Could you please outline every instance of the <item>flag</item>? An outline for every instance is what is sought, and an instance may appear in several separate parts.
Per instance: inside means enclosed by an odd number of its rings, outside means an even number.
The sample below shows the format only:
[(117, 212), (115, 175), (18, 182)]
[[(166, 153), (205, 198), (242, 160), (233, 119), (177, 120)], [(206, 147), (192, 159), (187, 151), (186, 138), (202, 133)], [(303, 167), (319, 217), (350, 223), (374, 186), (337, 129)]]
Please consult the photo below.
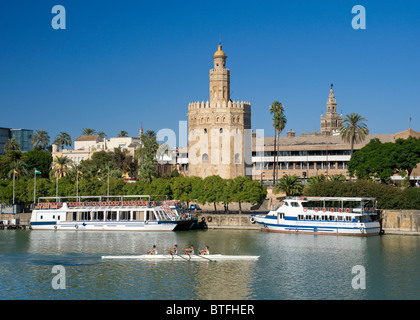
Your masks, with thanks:
[(18, 174), (18, 172), (15, 168), (14, 170), (14, 174)]
[(59, 169), (57, 169), (57, 174), (62, 174), (62, 171)]
[(83, 174), (81, 170), (78, 169), (78, 173), (81, 174)]
[(41, 172), (35, 169), (35, 174), (41, 174)]

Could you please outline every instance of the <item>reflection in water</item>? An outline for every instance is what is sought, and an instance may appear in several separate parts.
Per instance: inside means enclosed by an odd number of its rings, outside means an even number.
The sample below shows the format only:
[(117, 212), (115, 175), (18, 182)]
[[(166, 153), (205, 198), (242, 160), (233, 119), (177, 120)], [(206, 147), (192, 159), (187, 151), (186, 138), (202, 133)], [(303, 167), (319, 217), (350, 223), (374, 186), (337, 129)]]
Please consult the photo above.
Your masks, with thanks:
[[(213, 299), (217, 300), (240, 299), (420, 299), (418, 284), (420, 279), (418, 268), (420, 261), (418, 253), (420, 237), (398, 236), (384, 236), (367, 238), (265, 233), (255, 231), (209, 230), (205, 231), (154, 233), (128, 232), (104, 232), (7, 230), (0, 232), (0, 279), (8, 279), (0, 283), (0, 299)], [(259, 261), (186, 261), (182, 260), (162, 261), (102, 260), (101, 255), (143, 254), (156, 244), (160, 253), (177, 243), (180, 249), (193, 245), (197, 250), (209, 244), (211, 253), (251, 255), (260, 255)], [(63, 265), (66, 271), (66, 290), (54, 290), (50, 284), (54, 276), (51, 272), (53, 265)], [(354, 290), (351, 284), (353, 278), (352, 267), (360, 265), (366, 269), (366, 290)]]

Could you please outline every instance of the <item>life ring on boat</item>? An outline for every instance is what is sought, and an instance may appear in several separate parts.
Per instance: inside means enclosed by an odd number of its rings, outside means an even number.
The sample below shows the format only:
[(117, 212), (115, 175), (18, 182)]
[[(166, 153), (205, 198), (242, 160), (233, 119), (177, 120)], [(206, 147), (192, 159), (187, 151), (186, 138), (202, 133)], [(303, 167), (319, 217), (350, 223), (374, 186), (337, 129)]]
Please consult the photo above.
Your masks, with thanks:
[(326, 211), (326, 208), (324, 208), (326, 207), (322, 208), (322, 210), (325, 214)]
[(95, 202), (91, 202), (91, 206), (96, 206), (98, 204)]
[(148, 220), (145, 220), (144, 224), (147, 225), (148, 224)]
[(316, 206), (314, 209), (314, 212), (316, 212), (316, 214), (319, 210)]
[(307, 212), (307, 208), (305, 206), (303, 209), (303, 212)]
[(174, 221), (176, 220), (175, 217), (172, 217), (171, 220)]
[(339, 213), (342, 213), (343, 211), (342, 207), (341, 209), (340, 207), (338, 210)]
[(78, 225), (76, 223), (75, 228), (76, 229), (78, 229)]
[(332, 213), (336, 211), (335, 210), (334, 208), (330, 208), (330, 212)]
[(346, 208), (345, 211), (346, 213), (350, 213), (350, 209), (348, 208)]
[(364, 229), (365, 228), (361, 227), (359, 228), (361, 233), (363, 234), (364, 233)]
[(254, 224), (257, 222), (255, 220), (254, 217), (251, 217), (250, 220), (251, 223)]
[(208, 218), (207, 216), (207, 221), (210, 222), (212, 221), (212, 217), (210, 215)]

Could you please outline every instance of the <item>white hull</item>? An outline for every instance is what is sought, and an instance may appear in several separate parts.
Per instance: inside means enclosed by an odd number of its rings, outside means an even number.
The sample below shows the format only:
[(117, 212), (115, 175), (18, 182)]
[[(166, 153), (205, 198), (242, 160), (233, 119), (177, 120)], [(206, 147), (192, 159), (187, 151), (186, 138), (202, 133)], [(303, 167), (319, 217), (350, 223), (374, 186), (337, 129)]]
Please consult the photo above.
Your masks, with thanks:
[(166, 261), (171, 260), (180, 260), (178, 261), (187, 260), (201, 261), (208, 260), (214, 261), (235, 260), (256, 260), (260, 257), (258, 256), (232, 255), (223, 255), (219, 254), (207, 255), (172, 255), (166, 254), (168, 255), (133, 255), (111, 256), (102, 256), (101, 259), (119, 259), (125, 260), (129, 259), (134, 260), (162, 260)]
[(73, 230), (82, 231), (172, 231), (176, 226), (178, 222), (166, 222), (150, 221), (146, 223), (141, 221), (135, 222), (128, 221), (124, 222), (121, 221), (117, 222), (88, 221), (84, 222), (81, 222), (62, 222), (47, 224), (37, 224), (31, 223), (31, 228), (34, 230), (65, 230), (69, 231)]
[(255, 220), (260, 226), (262, 231), (288, 233), (304, 233), (319, 234), (342, 235), (364, 236), (377, 235), (380, 233), (380, 227), (379, 222), (361, 223), (344, 222), (340, 223), (319, 223), (295, 221), (293, 224), (289, 223), (279, 224), (273, 223), (272, 219), (266, 219), (262, 217), (255, 216)]

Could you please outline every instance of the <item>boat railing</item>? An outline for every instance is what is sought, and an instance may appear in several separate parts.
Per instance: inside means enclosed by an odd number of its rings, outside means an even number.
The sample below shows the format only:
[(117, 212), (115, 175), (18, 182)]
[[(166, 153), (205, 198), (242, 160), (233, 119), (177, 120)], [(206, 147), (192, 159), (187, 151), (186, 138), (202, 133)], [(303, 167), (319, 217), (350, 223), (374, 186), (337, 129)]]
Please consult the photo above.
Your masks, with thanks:
[(376, 208), (372, 207), (366, 207), (362, 208), (358, 207), (357, 208), (345, 207), (303, 207), (303, 211), (305, 212), (309, 210), (313, 211), (316, 213), (344, 213), (342, 214), (349, 213), (356, 213), (361, 214), (359, 213), (373, 214), (377, 212)]

